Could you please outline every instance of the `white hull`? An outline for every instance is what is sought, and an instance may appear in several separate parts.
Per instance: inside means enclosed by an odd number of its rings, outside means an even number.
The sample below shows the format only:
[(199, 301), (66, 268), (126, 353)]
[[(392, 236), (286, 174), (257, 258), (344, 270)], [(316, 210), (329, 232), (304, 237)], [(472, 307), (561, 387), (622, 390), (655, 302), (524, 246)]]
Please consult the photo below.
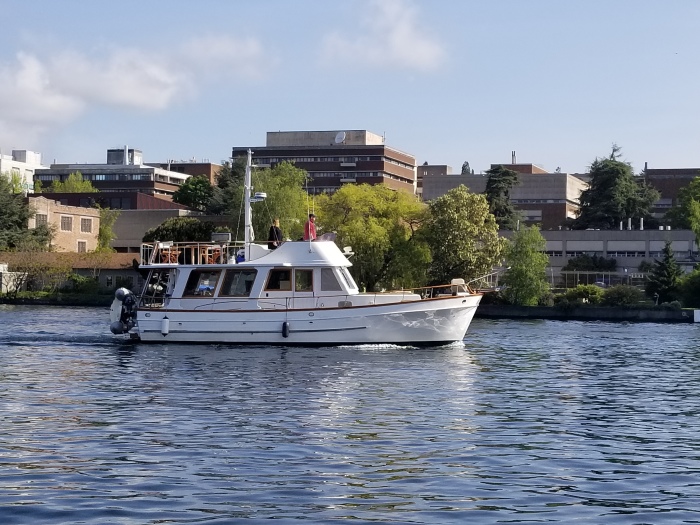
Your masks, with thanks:
[(177, 342), (200, 343), (315, 345), (364, 344), (431, 344), (461, 341), (464, 337), (482, 296), (473, 294), (390, 304), (343, 308), (278, 310), (212, 310), (142, 309), (138, 311), (135, 332), (143, 342)]

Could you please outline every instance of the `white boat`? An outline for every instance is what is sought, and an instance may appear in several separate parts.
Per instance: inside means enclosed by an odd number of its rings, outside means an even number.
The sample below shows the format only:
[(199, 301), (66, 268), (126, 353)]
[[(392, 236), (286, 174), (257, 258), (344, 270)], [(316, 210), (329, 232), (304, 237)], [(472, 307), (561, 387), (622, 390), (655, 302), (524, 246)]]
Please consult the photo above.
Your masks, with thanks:
[(111, 332), (146, 342), (312, 345), (383, 344), (415, 345), (420, 344), (444, 344), (463, 340), (483, 294), (472, 290), (462, 278), (442, 286), (377, 293), (361, 293), (349, 271), (351, 251), (349, 247), (341, 251), (332, 240), (286, 241), (274, 251), (253, 242), (250, 203), (263, 198), (260, 194), (251, 197), (251, 155), (249, 151), (245, 182), (245, 240), (242, 248), (230, 242), (192, 243), (157, 242), (142, 245), (140, 269), (149, 270), (144, 289), (138, 297), (125, 288), (118, 289), (111, 310)]

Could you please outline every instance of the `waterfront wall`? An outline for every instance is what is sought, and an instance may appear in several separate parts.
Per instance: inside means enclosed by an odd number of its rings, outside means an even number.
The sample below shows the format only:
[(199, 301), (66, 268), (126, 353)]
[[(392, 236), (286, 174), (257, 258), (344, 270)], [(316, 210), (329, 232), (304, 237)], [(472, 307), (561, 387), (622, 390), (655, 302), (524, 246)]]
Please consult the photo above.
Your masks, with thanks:
[(554, 307), (538, 306), (527, 307), (523, 306), (497, 305), (481, 305), (477, 308), (476, 317), (488, 318), (517, 319), (535, 319), (605, 321), (652, 322), (679, 323), (694, 323), (696, 316), (700, 321), (700, 311), (688, 310), (655, 310), (600, 307), (576, 307), (563, 309)]

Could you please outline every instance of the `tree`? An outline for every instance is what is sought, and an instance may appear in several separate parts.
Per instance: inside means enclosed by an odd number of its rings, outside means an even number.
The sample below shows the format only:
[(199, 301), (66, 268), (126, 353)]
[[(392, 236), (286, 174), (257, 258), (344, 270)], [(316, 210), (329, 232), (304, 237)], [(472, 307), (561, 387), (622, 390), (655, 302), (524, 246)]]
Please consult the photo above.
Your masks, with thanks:
[[(275, 217), (279, 218), (284, 236), (294, 239), (301, 237), (304, 223), (309, 210), (310, 198), (304, 189), (308, 175), (306, 171), (296, 168), (291, 162), (282, 162), (269, 169), (254, 169), (252, 176), (252, 186), (251, 193), (262, 192), (268, 194), (265, 200), (252, 204), (253, 228), (257, 240), (266, 239), (270, 224)], [(245, 163), (237, 159), (233, 164), (225, 166), (219, 173), (210, 211), (229, 215), (235, 239), (244, 239), (244, 177), (240, 170), (245, 170)]]
[(12, 181), (0, 174), (0, 250), (36, 249), (47, 250), (52, 236), (52, 230), (47, 225), (40, 225), (33, 229), (28, 229), (28, 220), (34, 216), (34, 212), (21, 193), (13, 193)]
[(209, 242), (216, 226), (211, 222), (205, 221), (201, 221), (195, 218), (185, 217), (173, 217), (166, 220), (160, 225), (147, 231), (143, 238), (143, 242), (167, 241), (180, 242)]
[(590, 168), (590, 180), (588, 189), (584, 190), (579, 198), (580, 206), (577, 217), (572, 224), (573, 229), (587, 229), (591, 228), (607, 230), (616, 229), (621, 221), (628, 218), (651, 218), (650, 211), (652, 205), (659, 197), (659, 193), (640, 178), (634, 176), (631, 165), (618, 159), (620, 155), (620, 149), (617, 145), (613, 145), (611, 156), (603, 159), (596, 158)]
[(504, 276), (503, 281), (505, 288), (502, 293), (503, 297), (512, 304), (523, 306), (532, 306), (537, 305), (539, 301), (549, 290), (549, 285), (547, 281), (546, 269), (549, 263), (549, 257), (545, 254), (546, 242), (536, 226), (523, 228), (514, 233), (510, 242), (505, 251), (505, 263), (508, 268)]
[(115, 223), (121, 212), (120, 210), (107, 208), (98, 207), (100, 212), (100, 222), (98, 234), (98, 244), (95, 252), (112, 252), (114, 251), (111, 244), (115, 236), (113, 229)]
[(466, 175), (472, 174), (473, 172), (470, 167), (470, 165), (468, 161), (465, 161), (462, 166), (461, 170), (461, 174), (463, 175), (467, 174)]
[(54, 193), (96, 193), (100, 191), (92, 185), (91, 180), (84, 180), (82, 174), (78, 171), (70, 174), (64, 182), (54, 180), (49, 188), (49, 192)]
[(648, 280), (645, 287), (646, 295), (651, 298), (657, 298), (658, 293), (658, 303), (670, 302), (679, 299), (680, 286), (682, 271), (673, 254), (670, 241), (666, 241), (662, 254), (662, 260), (655, 261), (655, 265), (652, 271), (648, 276)]
[(677, 201), (677, 205), (670, 209), (666, 214), (665, 218), (672, 227), (678, 229), (692, 229), (691, 220), (691, 208), (694, 203), (700, 203), (700, 177), (695, 177), (688, 185), (678, 190)]
[(202, 211), (206, 210), (209, 206), (213, 193), (213, 188), (206, 176), (191, 176), (173, 193), (173, 201), (180, 204)]
[(515, 171), (508, 169), (501, 165), (498, 165), (487, 171), (488, 177), (484, 194), (489, 205), (489, 210), (495, 217), (499, 228), (513, 230), (518, 219), (518, 214), (510, 200), (510, 191), (518, 182), (518, 175)]
[(341, 246), (350, 245), (354, 253), (350, 270), (359, 286), (371, 291), (382, 287), (389, 288), (422, 286), (427, 278), (425, 270), (430, 260), (429, 248), (416, 234), (427, 208), (414, 196), (377, 185), (360, 184), (344, 186), (331, 196), (323, 195), (317, 198), (316, 207), (323, 230), (335, 231), (337, 235), (336, 242)]
[(562, 269), (564, 271), (593, 271), (608, 272), (615, 271), (617, 267), (617, 261), (613, 258), (607, 259), (602, 256), (583, 254), (582, 255), (574, 257), (568, 260), (566, 264)]
[(429, 278), (434, 285), (448, 282), (453, 278), (462, 278), (469, 280), (490, 272), (494, 266), (498, 266), (507, 241), (498, 235), (498, 226), (484, 195), (477, 195), (469, 192), (465, 186), (461, 185), (442, 196), (430, 202), (428, 215), (421, 230), (421, 235), (430, 248), (432, 259), (429, 269)]
[(208, 204), (207, 213), (218, 215), (232, 214), (242, 200), (242, 188), (244, 177), (246, 162), (245, 157), (239, 157), (232, 162), (226, 161), (222, 161), (221, 166), (215, 177), (216, 182), (212, 189), (212, 195)]

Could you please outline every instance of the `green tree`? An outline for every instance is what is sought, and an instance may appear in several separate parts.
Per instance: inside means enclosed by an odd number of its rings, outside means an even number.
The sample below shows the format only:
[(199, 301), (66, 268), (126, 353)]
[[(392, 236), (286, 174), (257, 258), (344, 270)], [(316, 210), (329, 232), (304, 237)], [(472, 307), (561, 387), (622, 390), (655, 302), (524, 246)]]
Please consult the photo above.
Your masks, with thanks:
[(700, 203), (700, 177), (695, 177), (688, 185), (678, 190), (677, 200), (677, 204), (666, 213), (665, 218), (669, 225), (676, 229), (692, 229), (691, 219), (693, 203), (697, 208), (697, 203)]
[(233, 215), (235, 210), (239, 210), (242, 199), (242, 189), (245, 171), (246, 160), (245, 157), (239, 157), (232, 162), (228, 161), (222, 161), (221, 166), (215, 177), (216, 182), (212, 189), (212, 195), (209, 201), (206, 213), (218, 215)]
[(430, 257), (428, 246), (416, 234), (427, 208), (414, 196), (377, 185), (355, 185), (346, 185), (332, 195), (318, 196), (316, 203), (319, 224), (324, 230), (335, 231), (337, 235), (336, 242), (341, 246), (351, 245), (354, 254), (350, 270), (358, 285), (368, 290), (383, 288), (411, 287), (425, 284), (426, 270)]
[(501, 294), (507, 301), (514, 305), (529, 306), (537, 305), (540, 300), (549, 290), (549, 284), (547, 280), (546, 269), (549, 263), (549, 257), (544, 253), (546, 246), (546, 241), (536, 226), (523, 228), (514, 233), (510, 242), (505, 251), (505, 263), (508, 268), (503, 279), (504, 289)]
[(695, 269), (694, 271), (681, 278), (681, 283), (680, 288), (683, 306), (689, 308), (700, 308), (700, 269)]
[(82, 174), (79, 172), (70, 173), (66, 180), (62, 182), (57, 180), (54, 180), (49, 188), (48, 192), (55, 193), (96, 193), (99, 191), (92, 184), (90, 180), (84, 180)]
[(638, 288), (634, 286), (624, 285), (617, 285), (603, 291), (602, 306), (619, 307), (630, 307), (637, 306), (645, 300), (644, 293)]
[(180, 204), (202, 211), (208, 209), (213, 193), (213, 188), (206, 176), (191, 176), (173, 193), (173, 201)]
[(98, 234), (98, 244), (95, 251), (100, 252), (112, 252), (115, 250), (110, 246), (115, 237), (113, 227), (121, 212), (121, 211), (117, 209), (103, 208), (99, 207), (100, 215), (100, 222)]
[(47, 250), (52, 237), (52, 231), (47, 225), (40, 225), (33, 229), (28, 229), (28, 220), (33, 217), (35, 212), (26, 201), (22, 193), (14, 193), (12, 182), (6, 177), (0, 174), (0, 251), (26, 249)]
[(678, 299), (680, 294), (680, 286), (682, 274), (682, 270), (675, 259), (671, 246), (671, 241), (666, 241), (662, 254), (662, 259), (655, 262), (654, 268), (649, 275), (645, 288), (646, 295), (651, 298), (656, 298), (658, 293), (658, 303), (670, 302)]
[(574, 257), (568, 260), (566, 264), (562, 269), (564, 271), (595, 271), (606, 272), (615, 271), (617, 267), (617, 262), (614, 258), (607, 259), (602, 256), (583, 254), (582, 255)]
[[(296, 168), (291, 162), (282, 162), (269, 169), (254, 169), (252, 175), (252, 186), (251, 193), (262, 192), (267, 194), (267, 199), (252, 204), (253, 230), (257, 241), (266, 240), (270, 224), (273, 218), (279, 218), (284, 237), (295, 239), (302, 236), (304, 223), (308, 214), (310, 198), (304, 189), (308, 175), (306, 171)], [(234, 237), (240, 240), (244, 239), (244, 177), (245, 163), (237, 160), (231, 165), (225, 166), (219, 173), (210, 211), (229, 215)]]
[(488, 177), (484, 194), (489, 205), (490, 212), (494, 215), (498, 224), (500, 229), (514, 229), (519, 216), (510, 199), (510, 191), (518, 182), (518, 175), (515, 171), (508, 169), (501, 165), (492, 168), (486, 172)]
[(461, 175), (466, 175), (473, 174), (473, 170), (472, 170), (468, 161), (465, 161), (462, 166), (461, 171)]
[(591, 228), (606, 230), (618, 228), (620, 222), (628, 218), (640, 218), (651, 219), (650, 210), (653, 204), (659, 197), (659, 193), (645, 182), (642, 177), (635, 177), (630, 164), (619, 160), (620, 154), (620, 148), (614, 144), (610, 157), (602, 159), (596, 158), (590, 168), (590, 181), (587, 189), (583, 191), (579, 199), (580, 205), (578, 216), (572, 223), (573, 229), (587, 229)]
[(469, 192), (465, 186), (461, 185), (429, 203), (429, 213), (420, 234), (430, 247), (432, 260), (429, 270), (429, 280), (434, 284), (446, 283), (455, 278), (473, 279), (490, 272), (494, 266), (500, 265), (502, 255), (507, 241), (498, 235), (498, 226), (484, 195), (477, 195)]
[(211, 238), (211, 233), (215, 232), (215, 226), (212, 222), (206, 221), (201, 221), (195, 218), (187, 217), (173, 217), (168, 219), (158, 226), (150, 229), (146, 232), (143, 238), (143, 242), (167, 241), (180, 242), (209, 242)]

